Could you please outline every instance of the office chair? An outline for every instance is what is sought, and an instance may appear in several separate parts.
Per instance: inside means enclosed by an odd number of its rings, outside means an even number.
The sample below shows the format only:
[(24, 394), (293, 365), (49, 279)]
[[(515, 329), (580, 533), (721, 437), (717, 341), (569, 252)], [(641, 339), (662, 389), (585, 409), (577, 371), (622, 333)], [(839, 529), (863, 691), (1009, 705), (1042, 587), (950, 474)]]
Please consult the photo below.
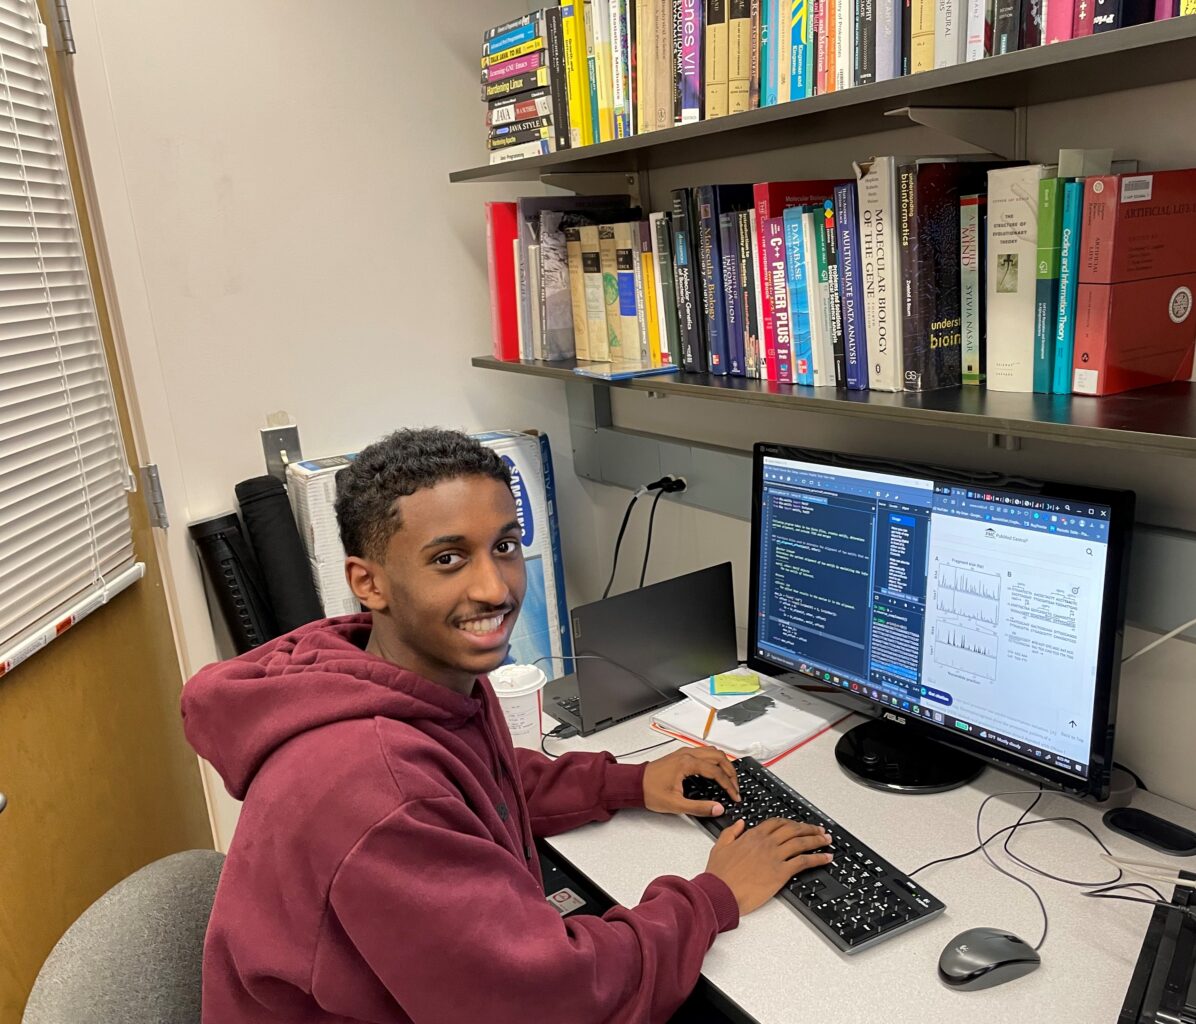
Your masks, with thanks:
[(194, 850), (172, 855), (147, 865), (116, 885), (88, 908), (58, 941), (40, 970), (23, 1015), (23, 1024), (197, 1024), (201, 1019), (201, 968), (203, 944), (224, 856), (214, 851)]

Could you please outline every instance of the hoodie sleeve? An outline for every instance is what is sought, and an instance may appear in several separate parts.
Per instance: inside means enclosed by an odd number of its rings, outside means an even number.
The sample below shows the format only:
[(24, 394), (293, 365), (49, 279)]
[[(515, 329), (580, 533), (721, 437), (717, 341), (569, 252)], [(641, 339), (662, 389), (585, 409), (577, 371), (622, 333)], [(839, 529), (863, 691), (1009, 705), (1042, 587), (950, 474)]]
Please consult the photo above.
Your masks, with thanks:
[[(329, 890), (330, 911), (323, 932), (347, 937), (410, 1019), (455, 1024), (484, 1020), (491, 1024), (525, 1024), (527, 1020), (569, 1021), (573, 1024), (637, 1024), (666, 1021), (696, 985), (702, 959), (718, 933), (736, 926), (739, 914), (733, 894), (722, 881), (707, 873), (690, 880), (667, 876), (652, 882), (635, 908), (615, 907), (603, 917), (561, 918), (545, 899), (533, 875), (519, 859), (496, 844), (464, 804), (449, 796), (409, 802), (370, 829), (340, 866)], [(335, 984), (335, 979), (312, 979), (316, 988)]]
[(617, 763), (610, 753), (573, 752), (562, 755), (554, 760), (537, 751), (521, 748), (514, 748), (522, 787), (528, 806), (533, 834), (537, 836), (555, 835), (591, 822), (608, 820), (615, 810), (630, 807), (642, 807), (644, 803), (643, 784), (644, 764), (626, 765)]

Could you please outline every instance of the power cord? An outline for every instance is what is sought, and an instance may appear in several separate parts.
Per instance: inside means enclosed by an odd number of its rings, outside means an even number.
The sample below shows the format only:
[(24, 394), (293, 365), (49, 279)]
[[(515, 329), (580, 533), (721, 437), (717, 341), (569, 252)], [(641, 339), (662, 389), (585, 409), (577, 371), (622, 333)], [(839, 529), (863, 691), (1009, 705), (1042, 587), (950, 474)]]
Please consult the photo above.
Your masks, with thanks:
[[(551, 753), (546, 746), (547, 739), (567, 739), (578, 735), (577, 731), (572, 725), (562, 725), (543, 735), (542, 734), (540, 748), (545, 755), (554, 760), (564, 755)], [(670, 739), (630, 751), (612, 755), (616, 761), (677, 742), (676, 740)]]
[(640, 578), (639, 587), (643, 587), (647, 570), (656, 506), (663, 493), (680, 493), (688, 487), (684, 478), (666, 475), (648, 484), (643, 485), (634, 492), (626, 508), (616, 541), (610, 576), (602, 595), (602, 599), (606, 599), (609, 595), (615, 579), (621, 545), (635, 505), (639, 498), (650, 492), (655, 492), (650, 515), (644, 560)]
[(626, 508), (617, 537), (613, 556), (611, 573), (602, 595), (603, 601), (608, 597), (616, 575), (620, 548), (633, 509), (644, 489), (634, 492)]
[(582, 653), (574, 655), (547, 655), (533, 660), (532, 665), (545, 661), (563, 660), (567, 661), (588, 660), (602, 660), (633, 676), (670, 703), (677, 699), (676, 694), (663, 690), (644, 675), (614, 659), (604, 655)]
[(1196, 626), (1196, 619), (1192, 619), (1150, 642), (1131, 654), (1122, 658), (1122, 665), (1133, 661), (1191, 628)]

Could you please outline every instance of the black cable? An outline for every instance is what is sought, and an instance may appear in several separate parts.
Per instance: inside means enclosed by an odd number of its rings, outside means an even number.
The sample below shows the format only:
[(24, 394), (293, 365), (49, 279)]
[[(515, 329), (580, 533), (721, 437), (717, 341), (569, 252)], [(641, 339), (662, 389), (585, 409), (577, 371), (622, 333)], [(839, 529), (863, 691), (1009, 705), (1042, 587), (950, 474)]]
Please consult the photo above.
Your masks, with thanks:
[[(678, 742), (677, 740), (669, 739), (630, 751), (612, 755), (616, 761), (628, 757), (674, 743)], [(545, 746), (548, 738), (554, 738), (552, 732), (546, 734), (542, 734), (540, 748), (545, 755), (554, 760), (563, 755), (550, 753)]]
[(575, 655), (548, 655), (535, 659), (531, 664), (536, 664), (543, 661), (562, 660), (574, 661), (579, 660), (602, 660), (635, 677), (667, 701), (671, 703), (677, 699), (677, 695), (663, 690), (644, 675), (614, 659), (600, 654), (577, 654)]
[[(1033, 948), (1037, 952), (1045, 942), (1049, 931), (1049, 915), (1041, 896), (1031, 883), (1000, 866), (988, 851), (981, 835), (981, 821), (983, 808), (988, 801), (982, 803), (977, 815), (976, 824), (976, 837), (980, 845), (982, 853), (994, 869), (1029, 889), (1036, 899), (1043, 916), (1043, 930), (1038, 942)], [(1042, 787), (1040, 786), (1032, 801), (1022, 813), (1013, 827), (1011, 833), (1021, 826), (1025, 818), (1041, 799), (1043, 795)]]
[(638, 491), (632, 495), (626, 509), (618, 534), (615, 546), (610, 577), (602, 595), (603, 600), (608, 597), (616, 575), (620, 547), (633, 509), (640, 495)]
[(1151, 792), (1137, 773), (1122, 763), (1114, 761), (1113, 768), (1119, 768), (1131, 776), (1134, 780), (1138, 788), (1146, 792)]
[(649, 561), (653, 532), (654, 519), (657, 505), (665, 492), (661, 490), (656, 490), (651, 506), (644, 553), (644, 557), (638, 587), (642, 588), (645, 582)]

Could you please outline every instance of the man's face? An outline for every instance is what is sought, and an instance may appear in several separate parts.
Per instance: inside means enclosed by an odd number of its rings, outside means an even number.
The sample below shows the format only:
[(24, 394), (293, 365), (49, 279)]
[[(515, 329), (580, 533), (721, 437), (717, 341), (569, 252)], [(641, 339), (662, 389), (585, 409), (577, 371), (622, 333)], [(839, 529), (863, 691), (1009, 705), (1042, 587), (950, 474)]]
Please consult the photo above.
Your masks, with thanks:
[(366, 602), (375, 612), (375, 632), (384, 616), (384, 635), (379, 637), (385, 657), (432, 680), (469, 692), (475, 678), (500, 666), (507, 654), (509, 641), (526, 588), (526, 576), (514, 500), (508, 486), (489, 477), (469, 476), (448, 480), (398, 499), (401, 526), (390, 539), (385, 560), (376, 576), (382, 607)]

